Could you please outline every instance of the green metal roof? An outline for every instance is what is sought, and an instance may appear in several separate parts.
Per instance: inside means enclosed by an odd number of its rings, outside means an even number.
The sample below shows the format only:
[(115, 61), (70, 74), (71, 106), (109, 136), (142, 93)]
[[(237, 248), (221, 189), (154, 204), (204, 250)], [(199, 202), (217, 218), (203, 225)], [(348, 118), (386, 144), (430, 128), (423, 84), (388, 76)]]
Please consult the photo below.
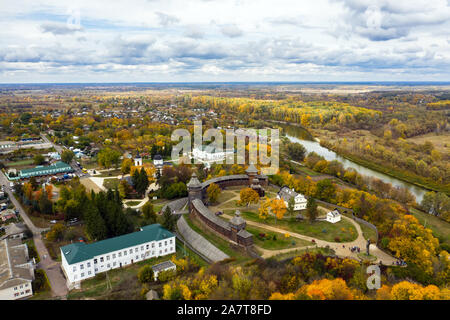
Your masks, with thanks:
[(142, 231), (135, 232), (89, 244), (83, 242), (79, 242), (67, 245), (60, 248), (61, 251), (69, 265), (87, 260), (107, 253), (124, 249), (130, 247), (137, 246), (146, 242), (163, 240), (175, 236), (174, 234), (164, 228), (159, 224), (153, 224), (142, 227)]
[(47, 174), (63, 172), (73, 171), (73, 168), (69, 165), (64, 162), (60, 161), (59, 161), (47, 166), (42, 166), (42, 165), (34, 167), (35, 168), (24, 169), (20, 171), (20, 177), (26, 177), (40, 175), (45, 171), (49, 170), (53, 172)]

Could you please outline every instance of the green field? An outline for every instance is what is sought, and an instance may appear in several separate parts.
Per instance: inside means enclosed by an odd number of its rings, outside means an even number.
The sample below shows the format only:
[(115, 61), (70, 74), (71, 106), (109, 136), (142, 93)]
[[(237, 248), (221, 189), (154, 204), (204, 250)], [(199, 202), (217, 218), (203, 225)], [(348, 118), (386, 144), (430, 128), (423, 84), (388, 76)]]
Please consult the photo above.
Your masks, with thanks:
[(32, 159), (28, 159), (24, 160), (21, 160), (13, 162), (9, 162), (5, 163), (5, 166), (10, 167), (27, 166), (29, 166), (34, 164), (34, 160)]
[[(286, 218), (282, 220), (277, 220), (276, 223), (274, 217), (270, 216), (266, 221), (267, 224), (288, 231), (293, 232), (323, 240), (331, 242), (335, 242), (335, 238), (339, 236), (341, 242), (349, 242), (355, 240), (357, 237), (357, 232), (355, 227), (349, 222), (343, 219), (339, 222), (334, 224), (324, 221), (317, 221), (313, 223), (306, 221), (296, 222), (298, 221), (290, 221)], [(242, 216), (246, 219), (257, 222), (264, 223), (259, 217), (257, 213), (248, 211), (242, 212)]]
[(447, 222), (437, 217), (411, 207), (410, 211), (414, 217), (418, 219), (420, 223), (431, 229), (433, 231), (433, 235), (438, 238), (440, 242), (450, 246), (450, 223)]
[[(265, 229), (252, 226), (247, 226), (246, 230), (252, 234), (253, 234), (253, 240), (255, 245), (264, 249), (271, 250), (278, 250), (297, 247), (303, 247), (312, 244), (307, 241), (292, 237), (285, 238), (285, 234), (269, 231)], [(258, 235), (260, 234), (265, 234), (264, 240)], [(274, 236), (276, 237), (274, 240)]]
[(103, 186), (108, 189), (118, 189), (120, 181), (116, 178), (112, 178), (108, 179), (104, 179), (103, 182)]

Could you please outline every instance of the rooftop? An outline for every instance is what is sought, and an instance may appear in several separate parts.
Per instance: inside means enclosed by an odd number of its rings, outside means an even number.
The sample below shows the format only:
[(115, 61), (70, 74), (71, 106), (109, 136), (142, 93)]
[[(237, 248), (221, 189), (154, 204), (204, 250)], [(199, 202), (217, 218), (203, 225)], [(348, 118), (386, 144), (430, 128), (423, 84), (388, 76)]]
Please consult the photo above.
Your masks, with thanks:
[(140, 231), (135, 232), (89, 244), (82, 242), (78, 242), (67, 245), (60, 248), (69, 265), (87, 260), (103, 254), (142, 244), (151, 241), (157, 241), (176, 236), (174, 234), (164, 228), (159, 224), (153, 224), (142, 227)]
[(170, 268), (176, 267), (176, 266), (172, 261), (168, 260), (161, 263), (157, 264), (151, 267), (154, 272), (159, 272), (164, 271)]
[(71, 166), (62, 161), (58, 161), (48, 166), (42, 166), (42, 165), (34, 167), (35, 168), (24, 169), (20, 171), (21, 175), (30, 175), (35, 174), (44, 170), (64, 169), (69, 170), (73, 170)]
[(28, 261), (27, 250), (26, 245), (22, 244), (21, 240), (17, 239), (8, 239), (0, 241), (0, 290), (8, 288), (24, 282), (33, 280), (34, 276), (32, 268), (27, 265)]

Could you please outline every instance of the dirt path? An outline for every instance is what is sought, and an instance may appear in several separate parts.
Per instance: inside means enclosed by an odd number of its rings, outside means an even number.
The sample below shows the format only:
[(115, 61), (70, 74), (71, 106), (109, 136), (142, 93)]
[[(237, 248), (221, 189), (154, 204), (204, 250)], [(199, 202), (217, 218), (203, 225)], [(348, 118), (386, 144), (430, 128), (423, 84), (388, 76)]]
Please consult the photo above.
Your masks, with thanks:
[[(359, 224), (349, 218), (342, 216), (343, 219), (346, 219), (354, 225), (358, 233), (358, 236), (356, 240), (349, 242), (342, 243), (330, 242), (289, 231), (289, 234), (293, 237), (311, 242), (314, 240), (318, 247), (324, 247), (329, 246), (329, 248), (334, 250), (336, 255), (343, 258), (348, 257), (354, 258), (360, 260), (357, 254), (350, 251), (350, 247), (356, 246), (361, 248), (361, 252), (365, 251), (366, 245), (366, 240), (363, 236), (362, 231)], [(381, 263), (385, 265), (392, 265), (392, 263), (398, 260), (382, 251), (373, 244), (370, 244), (370, 253), (378, 258), (374, 263)], [(281, 233), (285, 233), (288, 231), (273, 226), (249, 220), (247, 220), (247, 224), (275, 232)], [(283, 252), (284, 251), (294, 250), (296, 248), (289, 248), (289, 250), (285, 249), (281, 250), (268, 250), (273, 251), (272, 256)], [(231, 219), (232, 216), (225, 214), (223, 216)]]

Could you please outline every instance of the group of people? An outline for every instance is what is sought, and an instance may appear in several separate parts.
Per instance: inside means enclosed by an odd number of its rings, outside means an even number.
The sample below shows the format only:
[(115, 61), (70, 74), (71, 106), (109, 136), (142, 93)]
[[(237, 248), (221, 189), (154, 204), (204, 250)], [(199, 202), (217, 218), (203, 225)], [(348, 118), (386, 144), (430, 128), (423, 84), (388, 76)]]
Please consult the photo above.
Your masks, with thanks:
[(396, 261), (392, 263), (398, 266), (405, 266), (406, 264), (406, 262), (401, 259), (398, 260), (396, 260)]
[(360, 253), (360, 248), (356, 246), (351, 247), (349, 248), (352, 253), (356, 253), (354, 252)]

